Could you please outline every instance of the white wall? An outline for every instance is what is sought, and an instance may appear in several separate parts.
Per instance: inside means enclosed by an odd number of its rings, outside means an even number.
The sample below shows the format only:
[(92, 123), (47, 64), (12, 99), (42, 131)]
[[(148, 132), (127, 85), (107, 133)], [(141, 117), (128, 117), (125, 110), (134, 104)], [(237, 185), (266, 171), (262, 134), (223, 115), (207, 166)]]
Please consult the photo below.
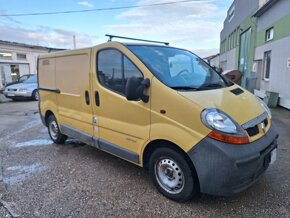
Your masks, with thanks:
[(213, 66), (218, 67), (219, 69), (220, 65), (219, 67), (220, 63), (220, 56), (219, 55), (215, 57), (210, 60), (210, 65)]
[[(281, 95), (286, 97), (290, 99), (290, 69), (287, 65), (287, 61), (290, 56), (290, 36), (279, 40), (271, 42), (269, 42), (262, 46), (256, 48), (255, 55), (255, 60), (264, 60), (264, 52), (271, 50), (271, 60), (270, 73), (270, 77), (269, 81), (261, 80), (260, 89), (268, 91), (278, 92)], [(263, 69), (258, 69), (257, 72), (263, 72)], [(263, 64), (260, 66), (263, 67)]]
[(235, 69), (236, 57), (235, 59), (236, 55), (236, 48), (233, 48), (233, 49), (219, 56), (220, 61), (219, 59), (220, 65), (219, 63), (220, 67), (224, 70), (222, 71), (231, 70)]
[[(6, 79), (6, 83), (11, 82), (11, 74), (10, 65), (13, 64), (19, 65), (19, 70), (20, 76), (26, 74), (33, 74), (37, 73), (37, 58), (39, 54), (42, 54), (47, 53), (48, 50), (44, 48), (45, 49), (37, 48), (31, 48), (19, 46), (8, 44), (0, 44), (0, 51), (9, 52), (13, 53), (12, 54), (12, 60), (0, 59), (0, 89), (3, 89), (2, 82), (2, 80)], [(26, 54), (26, 60), (17, 60), (17, 53)], [(5, 73), (5, 79), (4, 77), (3, 79), (4, 75)]]

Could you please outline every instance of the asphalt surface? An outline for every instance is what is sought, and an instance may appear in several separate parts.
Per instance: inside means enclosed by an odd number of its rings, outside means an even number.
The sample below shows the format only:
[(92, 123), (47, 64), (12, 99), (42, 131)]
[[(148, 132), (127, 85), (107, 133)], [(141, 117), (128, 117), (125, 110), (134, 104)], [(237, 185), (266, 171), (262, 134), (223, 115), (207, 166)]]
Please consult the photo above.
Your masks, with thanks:
[(150, 180), (147, 171), (118, 158), (71, 139), (64, 145), (53, 144), (48, 135), (47, 130), (42, 124), (37, 113), (37, 102), (8, 102), (0, 104), (0, 213), (0, 217), (114, 217), (118, 216), (135, 217), (290, 217), (290, 111), (279, 108), (272, 111), (274, 119), (280, 133), (278, 153), (278, 158), (275, 164), (271, 166), (256, 184), (247, 190), (235, 196), (225, 198), (202, 195), (198, 198), (188, 203), (177, 203), (167, 199), (157, 192)]

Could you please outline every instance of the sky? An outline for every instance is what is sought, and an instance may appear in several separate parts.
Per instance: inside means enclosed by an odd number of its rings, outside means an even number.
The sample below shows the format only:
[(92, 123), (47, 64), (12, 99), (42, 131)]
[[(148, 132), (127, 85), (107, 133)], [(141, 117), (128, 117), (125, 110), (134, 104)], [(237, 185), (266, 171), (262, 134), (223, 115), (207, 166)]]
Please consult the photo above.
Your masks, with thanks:
[[(0, 40), (10, 41), (43, 46), (69, 49), (73, 48), (73, 36), (76, 35), (76, 44), (77, 48), (88, 47), (108, 41), (104, 34), (110, 34), (130, 37), (150, 39), (170, 42), (171, 46), (184, 48), (190, 50), (203, 57), (218, 53), (219, 49), (220, 34), (227, 11), (233, 0), (195, 0), (197, 1), (159, 6), (103, 11), (98, 11), (83, 13), (64, 14), (35, 16), (5, 17), (0, 16)], [(0, 15), (18, 14), (28, 13), (94, 9), (153, 4), (159, 3), (180, 1), (182, 0), (51, 0), (47, 1), (33, 0), (0, 0)]]

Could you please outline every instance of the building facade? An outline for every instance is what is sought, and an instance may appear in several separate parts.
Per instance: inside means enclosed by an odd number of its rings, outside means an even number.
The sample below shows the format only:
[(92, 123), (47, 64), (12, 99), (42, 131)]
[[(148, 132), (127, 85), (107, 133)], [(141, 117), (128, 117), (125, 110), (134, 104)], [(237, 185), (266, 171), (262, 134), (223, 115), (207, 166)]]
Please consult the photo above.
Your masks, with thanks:
[[(225, 70), (231, 70), (235, 69), (240, 70), (243, 74), (242, 81), (242, 85), (251, 91), (255, 91), (260, 97), (264, 96), (266, 91), (279, 93), (280, 100), (280, 104), (290, 109), (290, 67), (288, 63), (290, 60), (290, 0), (235, 0), (228, 11), (227, 17), (224, 22), (224, 26), (220, 36), (221, 41), (220, 48), (220, 66)], [(289, 105), (286, 104), (289, 98)]]
[(257, 29), (254, 62), (254, 68), (258, 78), (257, 80), (256, 93), (263, 97), (265, 92), (268, 91), (279, 93), (280, 101), (280, 105), (285, 107), (290, 108), (290, 64), (289, 66), (290, 58), (290, 0), (284, 0), (274, 1), (272, 0), (259, 9), (254, 15), (257, 19)]
[(29, 45), (25, 44), (5, 41), (0, 41), (0, 91), (4, 88), (6, 84), (17, 80), (21, 76), (27, 74), (33, 74), (37, 73), (37, 58), (39, 54), (42, 54), (62, 50), (60, 49), (50, 48), (46, 47)]
[(256, 18), (252, 17), (259, 7), (259, 0), (235, 0), (230, 7), (226, 18), (224, 22), (224, 27), (220, 35), (221, 44), (220, 45), (220, 66), (224, 71), (233, 70), (239, 70), (243, 73), (242, 84), (245, 88), (247, 85), (247, 80), (250, 76), (251, 71), (253, 62), (256, 27)]

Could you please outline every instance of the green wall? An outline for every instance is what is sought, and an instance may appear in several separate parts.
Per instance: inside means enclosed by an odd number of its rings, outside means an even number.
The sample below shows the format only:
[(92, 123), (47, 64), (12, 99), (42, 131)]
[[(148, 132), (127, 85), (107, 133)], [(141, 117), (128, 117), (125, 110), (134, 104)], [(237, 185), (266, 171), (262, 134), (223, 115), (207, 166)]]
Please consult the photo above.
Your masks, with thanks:
[(258, 47), (267, 43), (265, 39), (266, 31), (267, 30), (272, 27), (274, 27), (274, 35), (273, 39), (268, 42), (270, 42), (278, 40), (288, 36), (290, 36), (290, 14), (273, 23), (269, 25), (264, 29), (258, 32), (256, 38), (256, 47)]

